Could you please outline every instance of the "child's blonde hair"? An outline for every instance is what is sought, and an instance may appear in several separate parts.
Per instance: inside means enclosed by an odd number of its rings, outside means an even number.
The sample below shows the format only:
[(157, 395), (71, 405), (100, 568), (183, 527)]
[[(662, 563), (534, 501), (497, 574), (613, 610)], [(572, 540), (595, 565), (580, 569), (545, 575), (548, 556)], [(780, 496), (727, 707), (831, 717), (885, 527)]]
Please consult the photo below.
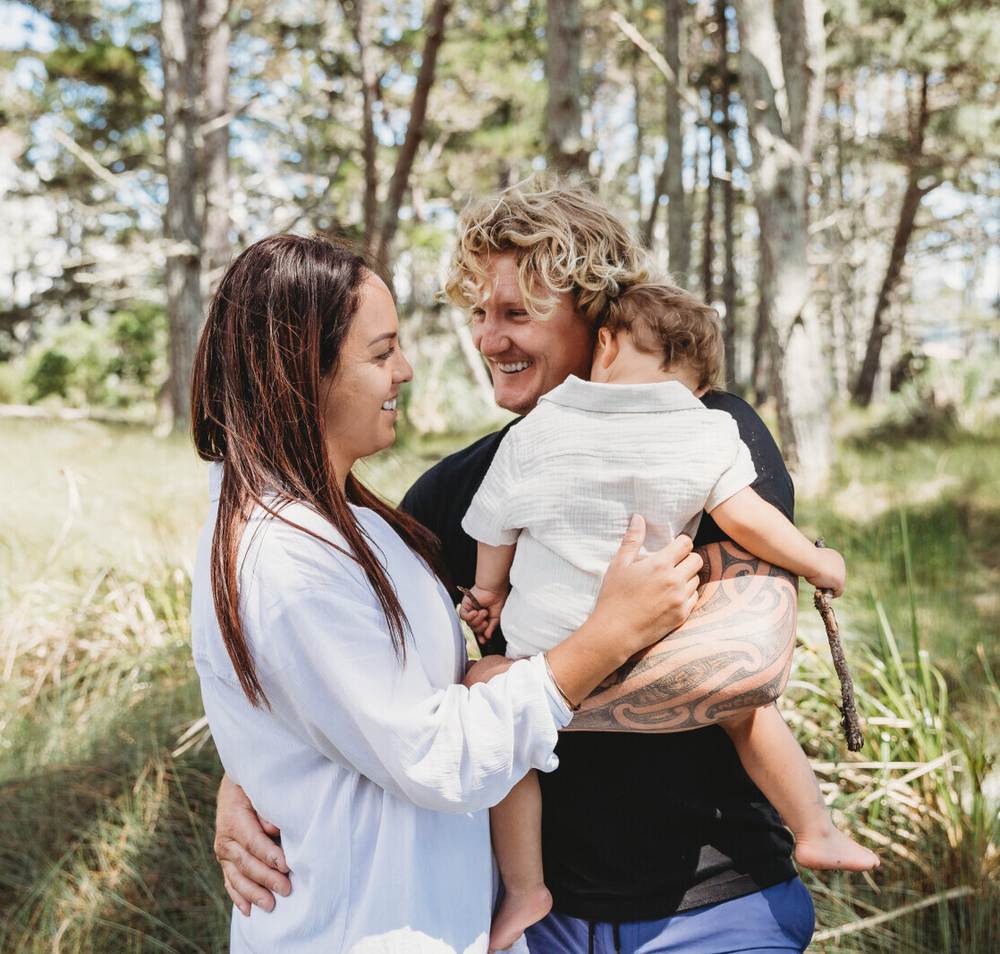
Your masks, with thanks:
[(699, 376), (699, 387), (716, 388), (721, 384), (723, 356), (723, 346), (717, 311), (679, 287), (664, 283), (646, 283), (633, 286), (608, 304), (601, 326), (614, 334), (626, 331), (639, 351), (651, 354), (663, 353), (661, 368), (667, 372), (683, 362)]

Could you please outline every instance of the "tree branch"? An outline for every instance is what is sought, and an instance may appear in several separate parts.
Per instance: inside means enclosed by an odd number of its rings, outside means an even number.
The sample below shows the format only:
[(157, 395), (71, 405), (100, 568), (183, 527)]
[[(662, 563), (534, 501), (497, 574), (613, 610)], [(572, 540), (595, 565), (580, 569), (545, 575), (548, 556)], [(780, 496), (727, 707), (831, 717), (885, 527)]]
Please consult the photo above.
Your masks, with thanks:
[(644, 52), (670, 85), (686, 104), (697, 112), (701, 120), (719, 135), (734, 167), (744, 168), (737, 155), (728, 131), (714, 120), (710, 114), (705, 114), (699, 101), (681, 81), (659, 51), (643, 37), (641, 33), (618, 12), (614, 10), (609, 16), (622, 33)]

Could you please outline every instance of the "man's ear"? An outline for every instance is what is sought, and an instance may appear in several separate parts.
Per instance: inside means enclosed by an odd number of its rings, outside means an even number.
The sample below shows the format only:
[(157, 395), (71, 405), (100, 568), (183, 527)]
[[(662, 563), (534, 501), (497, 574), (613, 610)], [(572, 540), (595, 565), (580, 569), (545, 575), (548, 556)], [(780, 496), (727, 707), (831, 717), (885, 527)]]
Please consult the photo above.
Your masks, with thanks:
[(617, 356), (619, 351), (619, 346), (616, 337), (607, 328), (603, 327), (598, 330), (598, 340), (595, 352), (595, 358), (599, 363), (601, 368), (607, 370), (611, 365)]

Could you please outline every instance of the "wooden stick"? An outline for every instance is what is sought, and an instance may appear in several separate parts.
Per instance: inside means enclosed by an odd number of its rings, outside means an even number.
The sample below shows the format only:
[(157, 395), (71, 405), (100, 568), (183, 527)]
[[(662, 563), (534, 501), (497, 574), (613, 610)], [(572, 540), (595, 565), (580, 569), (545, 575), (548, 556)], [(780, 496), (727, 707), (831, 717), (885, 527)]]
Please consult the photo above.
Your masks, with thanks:
[[(844, 731), (849, 751), (856, 752), (861, 750), (864, 740), (856, 709), (853, 683), (839, 635), (839, 628), (832, 606), (833, 590), (816, 588), (814, 599), (814, 604), (824, 623), (836, 672), (840, 680), (843, 706), (839, 708), (842, 714), (841, 724)], [(820, 537), (814, 544), (820, 548), (825, 547), (824, 538)]]
[(466, 597), (470, 600), (473, 609), (480, 612), (483, 608), (470, 589), (461, 586), (457, 586), (457, 589)]

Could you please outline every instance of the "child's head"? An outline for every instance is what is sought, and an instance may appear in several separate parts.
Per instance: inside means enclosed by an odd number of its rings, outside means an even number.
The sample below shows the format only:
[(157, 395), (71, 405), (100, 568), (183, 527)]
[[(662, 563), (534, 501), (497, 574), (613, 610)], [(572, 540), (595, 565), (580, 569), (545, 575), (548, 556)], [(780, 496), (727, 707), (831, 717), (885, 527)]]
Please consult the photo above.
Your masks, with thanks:
[(722, 369), (722, 340), (716, 311), (679, 287), (663, 283), (648, 283), (632, 286), (610, 303), (600, 324), (591, 380), (608, 381), (614, 377), (610, 372), (615, 364), (630, 364), (629, 379), (634, 381), (644, 374), (647, 381), (678, 379), (698, 395), (718, 385)]

